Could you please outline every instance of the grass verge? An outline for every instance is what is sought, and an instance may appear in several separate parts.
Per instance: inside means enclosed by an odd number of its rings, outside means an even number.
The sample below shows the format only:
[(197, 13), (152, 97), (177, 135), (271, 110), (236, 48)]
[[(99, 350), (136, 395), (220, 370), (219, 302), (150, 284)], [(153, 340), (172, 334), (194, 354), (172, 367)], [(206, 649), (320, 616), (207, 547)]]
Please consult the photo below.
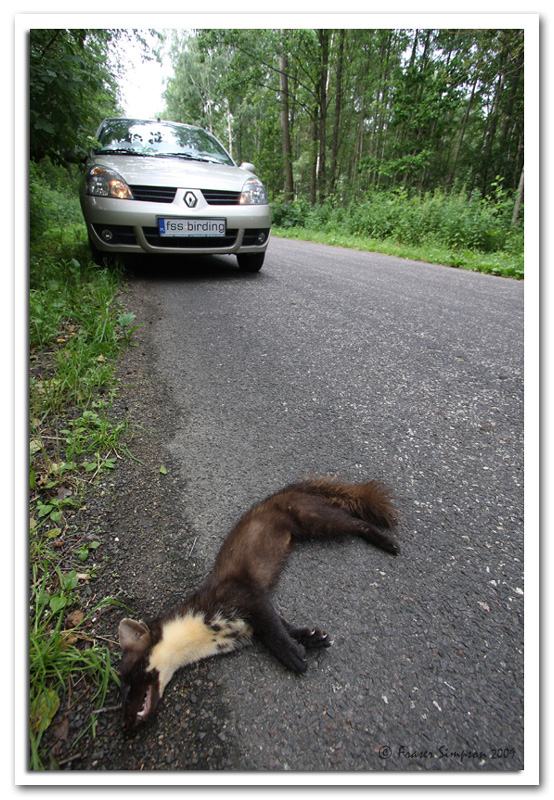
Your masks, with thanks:
[[(59, 709), (63, 697), (71, 707), (72, 697), (88, 694), (91, 709), (101, 709), (110, 684), (119, 680), (110, 658), (110, 649), (96, 632), (93, 622), (108, 605), (124, 605), (110, 596), (90, 608), (83, 593), (101, 568), (102, 538), (83, 533), (73, 521), (75, 512), (94, 499), (95, 479), (113, 470), (125, 451), (124, 437), (129, 422), (115, 419), (111, 409), (117, 390), (115, 366), (118, 353), (130, 343), (135, 315), (126, 311), (117, 300), (122, 275), (116, 268), (98, 267), (90, 258), (76, 191), (48, 165), (38, 168), (32, 164), (29, 330), (30, 354), (30, 472), (29, 609), (30, 769), (58, 768), (54, 754), (44, 752), (43, 738)], [(96, 718), (93, 713), (82, 733), (95, 730)], [(57, 723), (63, 730), (64, 714)]]
[(315, 230), (297, 226), (289, 227), (272, 226), (272, 235), (280, 237), (297, 239), (364, 251), (369, 251), (419, 261), (443, 265), (505, 277), (524, 279), (524, 253), (504, 251), (485, 252), (431, 243), (424, 245), (413, 245), (400, 243), (391, 239), (375, 239), (339, 231), (331, 232), (323, 230)]

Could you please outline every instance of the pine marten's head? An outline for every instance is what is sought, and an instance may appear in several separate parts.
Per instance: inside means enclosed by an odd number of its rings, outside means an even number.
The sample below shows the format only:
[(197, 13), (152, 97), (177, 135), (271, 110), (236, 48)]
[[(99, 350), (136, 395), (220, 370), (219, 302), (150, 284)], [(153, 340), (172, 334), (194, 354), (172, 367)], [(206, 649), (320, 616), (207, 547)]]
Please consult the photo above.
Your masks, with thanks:
[(150, 656), (153, 644), (151, 631), (146, 623), (129, 619), (123, 619), (119, 626), (119, 635), (120, 645), (123, 651), (123, 658), (120, 666), (123, 713), (122, 728), (127, 733), (134, 731), (138, 725), (146, 721), (154, 712), (161, 696), (159, 671), (155, 668), (149, 668)]

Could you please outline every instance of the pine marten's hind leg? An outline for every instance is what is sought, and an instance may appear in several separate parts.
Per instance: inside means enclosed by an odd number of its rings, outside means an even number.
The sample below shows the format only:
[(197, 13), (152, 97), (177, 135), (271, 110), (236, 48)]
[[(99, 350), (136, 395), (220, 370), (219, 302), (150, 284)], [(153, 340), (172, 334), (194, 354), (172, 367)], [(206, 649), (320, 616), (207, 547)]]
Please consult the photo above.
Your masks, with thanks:
[(377, 547), (395, 555), (400, 552), (400, 547), (389, 531), (382, 530), (371, 522), (352, 515), (343, 509), (329, 504), (316, 497), (305, 496), (295, 508), (295, 513), (299, 524), (293, 536), (297, 541), (313, 538), (340, 538), (347, 535), (356, 535), (360, 536)]
[(369, 542), (381, 549), (394, 555), (400, 554), (400, 547), (396, 540), (391, 534), (380, 529), (371, 523), (364, 520), (360, 520), (357, 532)]

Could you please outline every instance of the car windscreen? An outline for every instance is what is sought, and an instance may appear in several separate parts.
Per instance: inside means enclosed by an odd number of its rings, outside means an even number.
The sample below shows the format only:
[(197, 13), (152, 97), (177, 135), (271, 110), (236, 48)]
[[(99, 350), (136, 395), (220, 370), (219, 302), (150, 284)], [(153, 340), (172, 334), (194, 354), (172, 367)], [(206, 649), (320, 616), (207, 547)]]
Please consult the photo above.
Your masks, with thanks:
[(100, 146), (95, 149), (95, 154), (112, 153), (145, 156), (173, 156), (224, 164), (233, 165), (232, 161), (224, 149), (215, 138), (205, 130), (191, 126), (160, 122), (123, 119), (113, 119), (105, 121), (99, 133)]

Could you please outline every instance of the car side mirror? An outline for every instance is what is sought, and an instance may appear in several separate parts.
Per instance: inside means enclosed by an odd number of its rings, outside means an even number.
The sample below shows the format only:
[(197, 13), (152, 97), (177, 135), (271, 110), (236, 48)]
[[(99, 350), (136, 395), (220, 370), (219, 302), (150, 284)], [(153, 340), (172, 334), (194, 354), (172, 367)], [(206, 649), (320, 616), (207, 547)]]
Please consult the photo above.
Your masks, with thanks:
[(253, 173), (257, 172), (256, 171), (256, 167), (252, 163), (248, 162), (243, 162), (240, 164), (240, 168), (244, 169)]

